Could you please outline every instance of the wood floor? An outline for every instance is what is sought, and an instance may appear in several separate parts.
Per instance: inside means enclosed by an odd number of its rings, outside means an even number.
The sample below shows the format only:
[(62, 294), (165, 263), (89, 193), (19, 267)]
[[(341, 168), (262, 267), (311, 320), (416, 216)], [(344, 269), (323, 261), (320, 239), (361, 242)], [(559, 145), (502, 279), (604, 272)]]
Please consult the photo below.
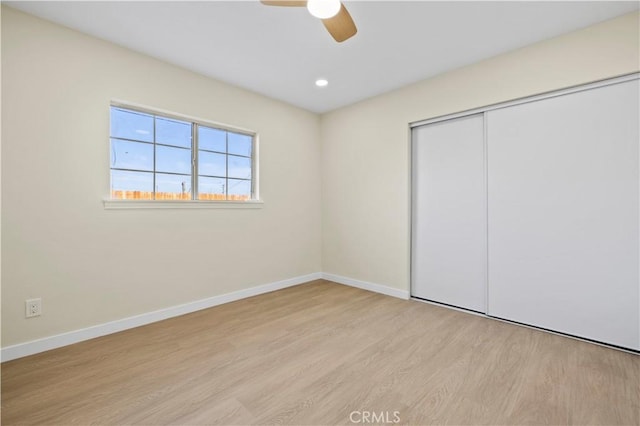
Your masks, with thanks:
[(414, 301), (405, 301), (324, 281), (316, 281), (2, 364), (2, 425), (25, 424), (353, 424), (364, 420), (408, 424), (640, 424), (640, 356)]

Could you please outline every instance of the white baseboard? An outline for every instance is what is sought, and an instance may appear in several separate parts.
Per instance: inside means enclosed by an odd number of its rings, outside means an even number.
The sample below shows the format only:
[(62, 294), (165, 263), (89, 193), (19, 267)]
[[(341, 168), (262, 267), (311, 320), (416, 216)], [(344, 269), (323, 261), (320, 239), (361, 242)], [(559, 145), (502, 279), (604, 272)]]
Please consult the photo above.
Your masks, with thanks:
[(334, 282), (403, 299), (409, 299), (410, 295), (408, 291), (398, 289), (332, 274), (319, 272), (262, 285), (167, 308), (130, 317), (77, 330), (2, 348), (0, 355), (0, 360), (4, 362), (76, 343), (178, 316), (246, 298), (286, 288), (322, 278)]
[(354, 279), (324, 272), (321, 275), (323, 279), (350, 286), (386, 295), (407, 300), (410, 298), (410, 293), (406, 290), (402, 290), (382, 285)]
[(2, 348), (0, 358), (2, 362), (8, 361), (102, 336), (133, 328), (174, 317), (250, 297), (286, 288), (322, 278), (322, 273), (319, 272), (258, 286), (200, 300), (118, 320), (86, 328)]

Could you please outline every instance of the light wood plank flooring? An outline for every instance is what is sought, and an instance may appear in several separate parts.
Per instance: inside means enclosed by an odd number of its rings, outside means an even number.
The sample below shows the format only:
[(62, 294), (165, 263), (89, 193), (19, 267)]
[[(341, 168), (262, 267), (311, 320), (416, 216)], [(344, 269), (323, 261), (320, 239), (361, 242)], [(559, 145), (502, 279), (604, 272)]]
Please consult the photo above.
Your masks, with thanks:
[(640, 424), (640, 356), (415, 301), (405, 301), (320, 280), (2, 364), (2, 425), (27, 424), (351, 424), (351, 420), (362, 421), (362, 412), (383, 413), (391, 423), (397, 410), (401, 424)]

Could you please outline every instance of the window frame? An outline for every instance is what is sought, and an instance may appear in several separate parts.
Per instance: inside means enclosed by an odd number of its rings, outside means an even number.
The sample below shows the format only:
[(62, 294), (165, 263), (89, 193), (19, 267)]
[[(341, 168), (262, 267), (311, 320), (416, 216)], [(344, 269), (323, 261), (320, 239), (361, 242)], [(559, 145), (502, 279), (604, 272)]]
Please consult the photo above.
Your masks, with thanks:
[[(251, 130), (160, 109), (118, 100), (112, 100), (109, 104), (108, 115), (111, 124), (111, 108), (119, 108), (153, 116), (155, 134), (155, 121), (157, 118), (187, 122), (191, 127), (191, 147), (182, 149), (191, 149), (191, 195), (190, 199), (174, 200), (155, 200), (156, 188), (155, 184), (153, 188), (154, 200), (125, 199), (112, 198), (111, 183), (111, 173), (113, 169), (109, 162), (109, 195), (103, 199), (105, 208), (222, 208), (226, 207), (237, 208), (256, 208), (262, 204), (259, 193), (259, 153), (258, 144), (259, 138), (257, 132)], [(199, 150), (198, 131), (200, 127), (210, 128), (216, 130), (224, 131), (226, 135), (225, 145), (226, 153), (208, 150), (203, 151), (225, 155), (225, 162), (228, 167), (230, 155), (251, 160), (251, 194), (248, 200), (229, 200), (229, 179), (248, 180), (229, 176), (229, 171), (227, 166), (225, 177), (225, 200), (202, 200), (198, 198), (199, 194), (198, 181), (199, 177), (198, 162)], [(243, 156), (229, 153), (229, 132), (251, 137), (251, 156)], [(138, 141), (119, 138), (114, 139), (142, 143), (148, 143), (154, 146), (154, 155), (153, 170), (149, 172), (153, 174), (155, 182), (156, 174), (163, 173), (156, 170), (156, 145), (165, 146), (169, 145), (157, 142), (154, 134), (153, 142)], [(109, 123), (108, 140), (109, 149), (112, 141), (111, 127)], [(210, 177), (208, 174), (202, 177)]]

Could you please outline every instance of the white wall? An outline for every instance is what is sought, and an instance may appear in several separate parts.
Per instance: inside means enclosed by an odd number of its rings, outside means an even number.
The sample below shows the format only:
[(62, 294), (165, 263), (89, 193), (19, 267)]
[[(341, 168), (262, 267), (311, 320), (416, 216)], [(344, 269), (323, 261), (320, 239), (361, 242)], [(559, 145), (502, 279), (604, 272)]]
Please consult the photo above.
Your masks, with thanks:
[[(409, 289), (410, 212), (409, 161), (409, 123), (429, 118), (637, 71), (640, 67), (639, 16), (636, 12), (468, 66), (324, 115), (321, 121), (322, 149), (322, 169), (323, 271), (329, 273), (405, 290)], [(412, 66), (408, 57), (405, 66)]]
[[(321, 271), (319, 139), (318, 115), (204, 77), (8, 8), (2, 7), (2, 347), (229, 292)], [(260, 136), (260, 182), (264, 208), (255, 210), (104, 210), (102, 200), (109, 193), (109, 101), (114, 98), (253, 130)], [(35, 297), (43, 298), (43, 316), (24, 319), (24, 300)]]

